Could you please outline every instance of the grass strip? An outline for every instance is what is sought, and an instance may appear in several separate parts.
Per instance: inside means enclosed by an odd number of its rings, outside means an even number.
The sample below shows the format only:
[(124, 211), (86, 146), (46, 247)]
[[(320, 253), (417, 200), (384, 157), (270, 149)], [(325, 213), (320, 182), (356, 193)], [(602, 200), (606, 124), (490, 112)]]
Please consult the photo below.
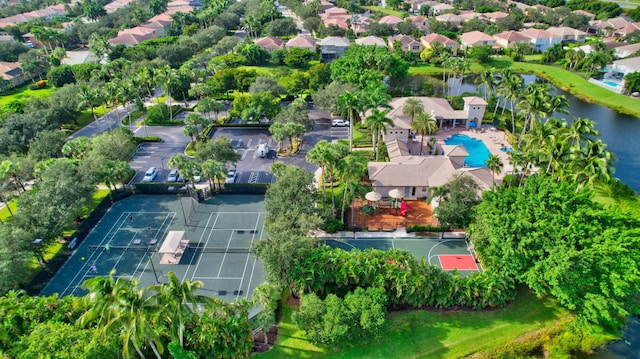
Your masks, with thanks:
[(505, 308), (478, 312), (472, 311), (421, 311), (395, 312), (388, 315), (383, 335), (378, 338), (370, 338), (350, 343), (342, 343), (330, 348), (319, 348), (305, 339), (304, 334), (291, 320), (291, 315), (297, 308), (283, 305), (278, 337), (276, 344), (269, 352), (254, 355), (259, 358), (453, 358), (459, 358), (500, 346), (510, 342), (523, 335), (552, 325), (557, 321), (568, 315), (568, 311), (562, 308), (551, 298), (538, 299), (527, 288), (519, 288), (515, 301)]

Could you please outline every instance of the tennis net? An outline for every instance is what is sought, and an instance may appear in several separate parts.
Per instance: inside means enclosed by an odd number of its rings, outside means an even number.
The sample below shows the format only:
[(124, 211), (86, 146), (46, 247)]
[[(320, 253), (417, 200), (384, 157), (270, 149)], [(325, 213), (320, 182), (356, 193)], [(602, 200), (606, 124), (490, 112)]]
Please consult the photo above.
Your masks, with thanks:
[(252, 248), (240, 247), (213, 247), (202, 245), (194, 245), (190, 244), (188, 248), (192, 250), (198, 251), (204, 253), (250, 253)]
[(135, 245), (127, 246), (111, 245), (107, 248), (106, 246), (102, 245), (89, 245), (89, 249), (93, 251), (119, 250), (145, 251), (152, 251), (158, 248), (156, 245)]

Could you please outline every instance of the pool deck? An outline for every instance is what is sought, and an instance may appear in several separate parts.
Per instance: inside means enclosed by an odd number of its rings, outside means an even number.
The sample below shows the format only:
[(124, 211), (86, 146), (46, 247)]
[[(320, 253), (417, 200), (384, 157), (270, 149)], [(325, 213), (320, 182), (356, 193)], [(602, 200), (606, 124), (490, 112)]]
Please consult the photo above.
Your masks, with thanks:
[[(495, 174), (496, 182), (500, 183), (506, 174), (511, 174), (513, 171), (513, 167), (509, 162), (509, 157), (506, 152), (501, 151), (502, 146), (511, 147), (513, 146), (506, 140), (506, 135), (503, 131), (497, 130), (492, 131), (488, 130), (484, 132), (479, 131), (473, 131), (460, 127), (447, 130), (439, 129), (435, 135), (437, 139), (437, 146), (441, 152), (444, 141), (446, 139), (454, 134), (461, 134), (481, 140), (489, 150), (491, 154), (498, 155), (504, 166), (500, 174)], [(428, 141), (428, 137), (425, 135), (425, 141)]]

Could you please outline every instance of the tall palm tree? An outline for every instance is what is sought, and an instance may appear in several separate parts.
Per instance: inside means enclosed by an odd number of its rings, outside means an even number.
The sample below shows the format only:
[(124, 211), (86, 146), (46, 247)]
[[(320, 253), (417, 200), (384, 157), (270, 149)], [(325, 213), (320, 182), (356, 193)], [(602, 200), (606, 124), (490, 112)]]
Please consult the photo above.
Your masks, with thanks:
[(599, 136), (599, 132), (595, 128), (595, 122), (587, 118), (574, 117), (571, 125), (566, 133), (566, 138), (569, 145), (575, 149), (580, 150), (583, 146), (588, 145), (592, 141), (593, 137)]
[(345, 111), (348, 115), (349, 121), (349, 151), (352, 151), (353, 147), (353, 124), (356, 119), (356, 115), (361, 104), (361, 102), (358, 94), (350, 91), (344, 91), (346, 92), (338, 97), (338, 107)]
[(502, 169), (504, 166), (499, 156), (498, 156), (494, 154), (490, 155), (485, 164), (488, 167), (492, 174), (492, 180), (494, 188), (495, 188), (496, 184), (495, 179), (495, 174), (500, 174), (502, 173)]
[(429, 113), (425, 112), (422, 112), (417, 115), (415, 119), (411, 125), (411, 129), (415, 131), (421, 135), (420, 153), (422, 156), (423, 150), (424, 136), (433, 134), (438, 130), (438, 125), (435, 118)]
[(195, 281), (185, 280), (182, 284), (173, 271), (168, 273), (168, 283), (164, 283), (150, 287), (150, 291), (155, 291), (153, 297), (161, 309), (160, 317), (166, 322), (170, 324), (170, 329), (172, 341), (177, 340), (182, 348), (184, 345), (184, 338), (185, 324), (193, 318), (196, 314), (194, 309), (199, 304), (208, 302), (210, 298), (194, 293), (197, 289), (202, 288), (203, 284), (201, 281)]
[(192, 161), (187, 157), (183, 154), (179, 154), (171, 157), (167, 163), (168, 167), (177, 168), (180, 174), (182, 174), (183, 182), (185, 185), (188, 178), (188, 173), (191, 169)]
[(172, 102), (171, 87), (178, 79), (178, 73), (168, 65), (167, 65), (157, 70), (158, 83), (160, 84), (168, 98), (169, 103), (168, 107), (169, 107), (170, 120), (173, 120)]
[(366, 125), (370, 128), (372, 136), (372, 143), (374, 150), (375, 156), (375, 160), (378, 161), (379, 153), (379, 148), (382, 134), (386, 134), (388, 126), (393, 128), (394, 124), (393, 120), (385, 116), (388, 114), (389, 110), (380, 111), (379, 109), (375, 108), (371, 111), (371, 115), (366, 118)]
[(411, 97), (406, 100), (405, 101), (402, 111), (403, 114), (410, 117), (412, 122), (413, 122), (416, 116), (420, 113), (424, 112), (424, 105), (419, 99)]
[(352, 181), (360, 181), (366, 170), (365, 158), (355, 156), (351, 154), (343, 158), (338, 167), (338, 172), (341, 180), (344, 186), (341, 214), (341, 220), (344, 224), (344, 217), (347, 198), (347, 194), (349, 191), (349, 183)]
[(495, 90), (497, 85), (496, 80), (496, 72), (497, 72), (495, 68), (489, 68), (491, 69), (486, 69), (480, 72), (479, 76), (474, 80), (475, 83), (483, 86), (484, 99), (487, 100)]
[(319, 167), (321, 171), (322, 195), (323, 207), (327, 206), (326, 205), (326, 185), (327, 165), (330, 159), (330, 143), (325, 140), (319, 140), (313, 148), (308, 151), (305, 157), (306, 161), (315, 164)]
[(95, 107), (98, 101), (97, 96), (97, 92), (93, 89), (91, 89), (85, 85), (82, 85), (78, 90), (77, 95), (79, 100), (78, 107), (82, 109), (89, 108), (94, 118), (94, 121), (97, 121), (97, 116), (95, 113)]

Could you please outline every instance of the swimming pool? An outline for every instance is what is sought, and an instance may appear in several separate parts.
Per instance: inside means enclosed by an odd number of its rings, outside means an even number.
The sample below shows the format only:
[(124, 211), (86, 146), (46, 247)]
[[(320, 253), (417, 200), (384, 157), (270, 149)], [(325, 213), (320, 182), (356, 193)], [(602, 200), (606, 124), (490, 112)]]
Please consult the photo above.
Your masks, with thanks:
[(465, 159), (465, 164), (470, 167), (485, 167), (485, 164), (490, 155), (489, 151), (485, 144), (480, 140), (461, 134), (455, 134), (443, 141), (448, 145), (463, 145), (469, 154)]
[(618, 83), (610, 81), (604, 81), (603, 83), (609, 86), (614, 87), (618, 87), (619, 85)]

